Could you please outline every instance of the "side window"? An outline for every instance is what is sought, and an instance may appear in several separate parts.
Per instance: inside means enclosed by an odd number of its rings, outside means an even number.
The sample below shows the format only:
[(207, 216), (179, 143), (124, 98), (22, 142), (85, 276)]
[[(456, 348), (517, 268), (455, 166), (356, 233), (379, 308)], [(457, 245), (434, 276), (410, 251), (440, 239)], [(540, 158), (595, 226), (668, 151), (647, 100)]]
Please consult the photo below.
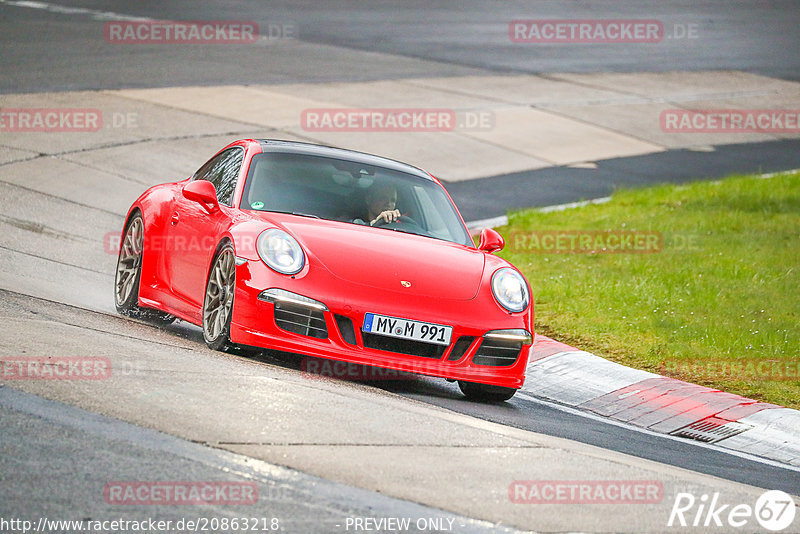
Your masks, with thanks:
[(218, 201), (227, 206), (231, 206), (239, 172), (243, 161), (244, 152), (243, 149), (236, 147), (223, 152), (206, 163), (194, 176), (194, 180), (205, 180), (209, 181), (214, 185), (217, 192)]

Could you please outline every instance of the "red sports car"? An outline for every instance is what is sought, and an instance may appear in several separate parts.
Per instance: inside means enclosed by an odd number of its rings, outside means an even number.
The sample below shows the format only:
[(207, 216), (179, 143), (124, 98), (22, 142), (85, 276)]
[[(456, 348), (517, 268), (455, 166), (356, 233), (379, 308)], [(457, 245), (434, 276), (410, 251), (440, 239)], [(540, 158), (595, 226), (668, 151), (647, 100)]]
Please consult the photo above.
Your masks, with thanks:
[(420, 169), (393, 160), (357, 152), (297, 142), (246, 139), (229, 144), (186, 180), (151, 187), (134, 202), (125, 221), (117, 266), (114, 297), (118, 312), (167, 322), (177, 317), (201, 327), (207, 345), (221, 351), (238, 345), (264, 348), (457, 380), (463, 393), (470, 398), (495, 401), (508, 400), (522, 385), (533, 333), (533, 306), (527, 281), (511, 264), (491, 254), (505, 246), (501, 235), (490, 229), (484, 230), (476, 248), (456, 207), (438, 180)]

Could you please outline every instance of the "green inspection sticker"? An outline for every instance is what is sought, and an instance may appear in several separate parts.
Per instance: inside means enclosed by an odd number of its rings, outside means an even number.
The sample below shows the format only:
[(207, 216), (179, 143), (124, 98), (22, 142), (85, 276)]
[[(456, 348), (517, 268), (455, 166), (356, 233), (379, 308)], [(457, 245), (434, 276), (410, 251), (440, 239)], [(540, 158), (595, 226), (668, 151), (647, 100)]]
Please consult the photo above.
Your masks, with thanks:
[(253, 209), (260, 209), (264, 207), (264, 203), (260, 201), (257, 201), (250, 204)]

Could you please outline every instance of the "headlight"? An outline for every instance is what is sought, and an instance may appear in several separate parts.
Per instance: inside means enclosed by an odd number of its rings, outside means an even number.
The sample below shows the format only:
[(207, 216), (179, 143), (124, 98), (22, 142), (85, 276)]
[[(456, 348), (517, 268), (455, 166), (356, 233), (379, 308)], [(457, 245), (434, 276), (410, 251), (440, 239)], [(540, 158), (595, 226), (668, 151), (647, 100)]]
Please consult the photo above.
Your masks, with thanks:
[(493, 274), (491, 282), (493, 294), (498, 303), (504, 308), (511, 312), (521, 312), (528, 306), (529, 300), (529, 296), (526, 283), (524, 279), (516, 270), (506, 267), (498, 270)]
[(266, 230), (260, 234), (257, 240), (257, 251), (261, 259), (271, 268), (280, 273), (290, 275), (298, 273), (303, 268), (305, 260), (303, 251), (299, 244), (292, 236), (280, 229), (274, 228)]

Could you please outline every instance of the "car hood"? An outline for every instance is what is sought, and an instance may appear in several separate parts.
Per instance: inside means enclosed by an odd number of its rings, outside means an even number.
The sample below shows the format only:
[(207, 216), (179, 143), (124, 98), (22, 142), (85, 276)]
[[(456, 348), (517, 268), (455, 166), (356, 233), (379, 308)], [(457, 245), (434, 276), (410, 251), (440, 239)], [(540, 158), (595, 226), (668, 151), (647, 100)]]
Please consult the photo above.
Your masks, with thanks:
[(474, 298), (478, 291), (484, 270), (484, 253), (479, 250), (437, 239), (352, 224), (293, 217), (288, 217), (280, 221), (282, 227), (298, 239), (312, 261), (317, 261), (334, 276), (351, 283), (423, 297), (465, 300)]

